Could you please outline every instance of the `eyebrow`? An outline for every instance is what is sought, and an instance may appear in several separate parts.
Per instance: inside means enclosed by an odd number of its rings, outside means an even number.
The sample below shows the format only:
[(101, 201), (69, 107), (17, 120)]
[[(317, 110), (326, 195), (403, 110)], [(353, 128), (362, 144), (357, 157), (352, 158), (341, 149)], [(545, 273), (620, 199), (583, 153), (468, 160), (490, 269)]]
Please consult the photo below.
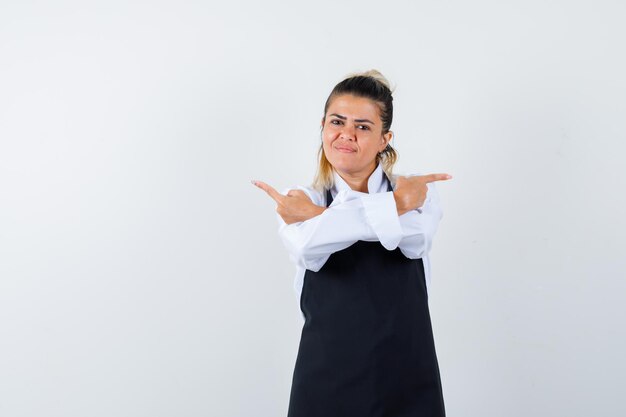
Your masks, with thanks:
[[(375, 125), (375, 123), (367, 119), (355, 119), (355, 122), (362, 123), (369, 123), (373, 125)], [(347, 117), (334, 113), (329, 115), (330, 116), (335, 116), (340, 119), (345, 120), (347, 120)]]

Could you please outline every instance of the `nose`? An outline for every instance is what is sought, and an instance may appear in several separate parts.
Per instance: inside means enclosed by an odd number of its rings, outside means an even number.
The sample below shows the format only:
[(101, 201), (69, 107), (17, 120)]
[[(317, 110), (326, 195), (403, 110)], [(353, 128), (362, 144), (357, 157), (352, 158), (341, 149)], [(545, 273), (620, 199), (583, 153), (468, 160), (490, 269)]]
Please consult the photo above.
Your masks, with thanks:
[(340, 138), (348, 140), (355, 140), (356, 133), (355, 132), (355, 126), (346, 124), (344, 124), (340, 134)]

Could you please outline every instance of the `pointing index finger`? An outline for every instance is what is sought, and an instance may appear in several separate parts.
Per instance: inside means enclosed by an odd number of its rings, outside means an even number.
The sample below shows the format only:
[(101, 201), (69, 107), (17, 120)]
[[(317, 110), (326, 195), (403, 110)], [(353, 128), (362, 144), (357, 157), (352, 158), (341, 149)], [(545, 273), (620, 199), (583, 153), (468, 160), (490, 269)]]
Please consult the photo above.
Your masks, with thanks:
[(280, 203), (284, 197), (283, 195), (278, 192), (278, 191), (268, 184), (261, 181), (252, 180), (253, 184), (265, 191), (266, 193), (278, 203)]
[(426, 183), (434, 182), (435, 181), (447, 180), (452, 178), (452, 176), (446, 173), (438, 173), (436, 174), (431, 174), (420, 176), (423, 178)]

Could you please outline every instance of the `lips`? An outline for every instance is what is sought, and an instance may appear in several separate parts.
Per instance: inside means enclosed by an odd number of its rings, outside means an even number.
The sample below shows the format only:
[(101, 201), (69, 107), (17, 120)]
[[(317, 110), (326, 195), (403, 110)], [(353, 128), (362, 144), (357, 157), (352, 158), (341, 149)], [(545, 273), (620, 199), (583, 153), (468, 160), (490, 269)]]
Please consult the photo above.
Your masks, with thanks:
[(337, 146), (334, 148), (340, 152), (349, 153), (356, 152), (356, 149), (351, 148), (347, 146)]

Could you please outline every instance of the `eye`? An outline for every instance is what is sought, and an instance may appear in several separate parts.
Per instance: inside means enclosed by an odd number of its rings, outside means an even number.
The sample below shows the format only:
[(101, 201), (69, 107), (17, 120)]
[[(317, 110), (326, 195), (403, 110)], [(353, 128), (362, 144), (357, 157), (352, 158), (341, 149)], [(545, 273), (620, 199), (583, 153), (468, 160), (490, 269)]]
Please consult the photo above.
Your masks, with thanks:
[(361, 130), (370, 130), (369, 126), (365, 125), (359, 125), (360, 128), (364, 128)]
[[(336, 119), (334, 119), (330, 121), (331, 124), (335, 124), (335, 125), (343, 123), (341, 122), (343, 121)], [(338, 123), (335, 123), (336, 122)]]

